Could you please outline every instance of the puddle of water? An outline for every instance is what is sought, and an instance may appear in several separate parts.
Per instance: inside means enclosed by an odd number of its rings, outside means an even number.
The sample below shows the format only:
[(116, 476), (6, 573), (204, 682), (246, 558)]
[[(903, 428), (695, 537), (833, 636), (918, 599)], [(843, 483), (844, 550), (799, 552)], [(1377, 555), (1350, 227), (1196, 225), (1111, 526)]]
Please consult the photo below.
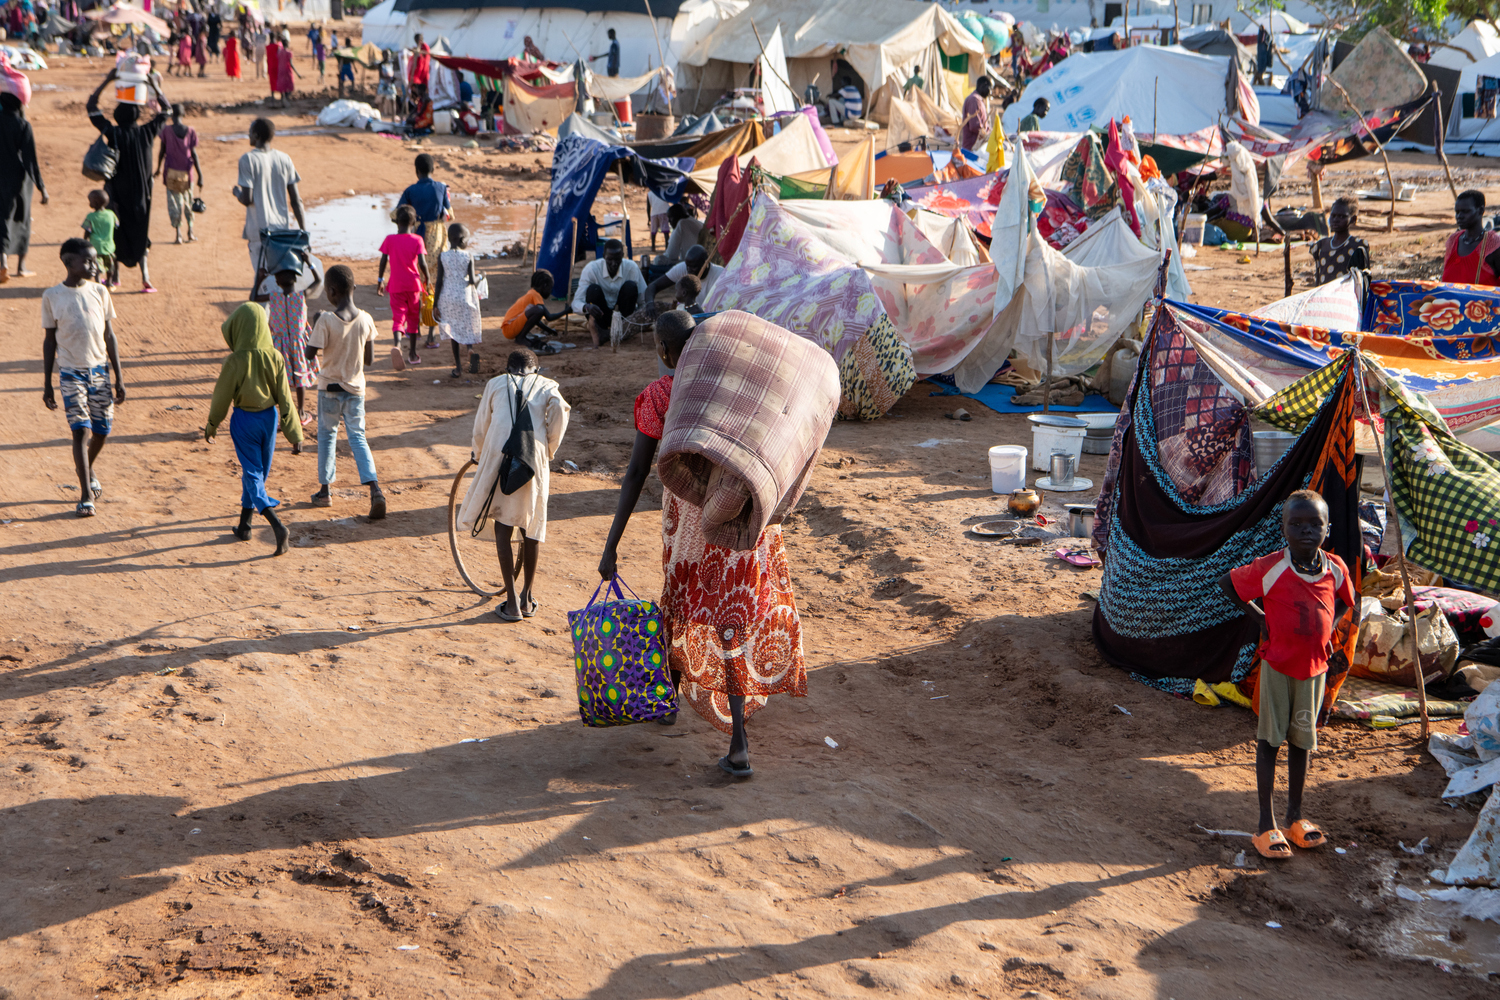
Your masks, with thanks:
[[(379, 247), (384, 237), (397, 231), (389, 216), (400, 198), (397, 194), (339, 198), (310, 207), (305, 213), (313, 251), (321, 256), (354, 260), (379, 259)], [(532, 225), (537, 207), (529, 204), (489, 205), (482, 198), (471, 195), (454, 195), (454, 221), (462, 223), (471, 230), (470, 250), (477, 254), (498, 252), (501, 247), (525, 239)]]
[[(1412, 901), (1403, 893), (1408, 902), (1401, 917), (1384, 936), (1387, 950), (1393, 954), (1432, 962), (1473, 974), (1486, 975), (1500, 974), (1500, 922), (1465, 918), (1461, 903), (1430, 899), (1424, 894)], [(1456, 929), (1457, 941), (1452, 935)]]

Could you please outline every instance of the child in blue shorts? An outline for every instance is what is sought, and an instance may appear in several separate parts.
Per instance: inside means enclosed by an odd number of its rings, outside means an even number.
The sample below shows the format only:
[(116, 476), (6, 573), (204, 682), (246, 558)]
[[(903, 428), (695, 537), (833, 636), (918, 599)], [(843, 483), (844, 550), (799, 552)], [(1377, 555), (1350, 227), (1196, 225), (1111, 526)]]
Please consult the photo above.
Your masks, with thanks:
[(44, 372), (43, 402), (50, 411), (59, 408), (52, 387), (52, 370), (57, 367), (64, 410), (72, 432), (73, 452), (81, 496), (76, 508), (79, 518), (95, 515), (94, 502), (104, 491), (92, 469), (111, 429), (114, 405), (125, 401), (116, 337), (111, 325), (115, 315), (109, 291), (98, 282), (99, 264), (97, 252), (88, 239), (70, 238), (62, 243), (59, 255), (68, 275), (62, 283), (44, 290), (41, 307)]

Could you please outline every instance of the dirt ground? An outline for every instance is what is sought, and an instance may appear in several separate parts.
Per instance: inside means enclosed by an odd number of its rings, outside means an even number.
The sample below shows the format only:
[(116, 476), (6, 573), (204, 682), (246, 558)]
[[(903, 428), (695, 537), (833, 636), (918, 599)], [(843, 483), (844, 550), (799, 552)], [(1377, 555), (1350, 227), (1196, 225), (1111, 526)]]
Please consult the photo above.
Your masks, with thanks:
[[(229, 440), (203, 444), (200, 432), (224, 347), (218, 328), (249, 282), (239, 211), (228, 194), (245, 131), (261, 93), (253, 82), (168, 79), (169, 96), (194, 100), (210, 202), (194, 245), (173, 246), (158, 192), (151, 263), (160, 295), (142, 296), (129, 276), (116, 300), (128, 398), (96, 469), (106, 491), (94, 520), (75, 518), (76, 486), (63, 417), (41, 406), (39, 294), (62, 277), (55, 250), (88, 210), (77, 165), (93, 136), (81, 105), (104, 67), (68, 59), (44, 73), (31, 112), (53, 203), (37, 208), (30, 276), (2, 287), (0, 569), (9, 614), (0, 635), (0, 848), (0, 997), (862, 997), (881, 994), (1165, 1000), (1170, 998), (1492, 996), (1483, 977), (1403, 957), (1397, 925), (1412, 906), (1395, 895), (1439, 862), (1399, 851), (1425, 836), (1443, 855), (1466, 838), (1474, 812), (1441, 803), (1442, 774), (1409, 727), (1375, 734), (1344, 723), (1326, 729), (1309, 778), (1309, 811), (1348, 853), (1305, 853), (1273, 870), (1233, 863), (1248, 841), (1202, 831), (1253, 827), (1253, 716), (1236, 708), (1209, 709), (1142, 687), (1100, 661), (1088, 634), (1098, 573), (965, 533), (1002, 508), (988, 487), (987, 447), (1029, 441), (1025, 420), (969, 404), (970, 424), (943, 419), (954, 406), (922, 382), (880, 423), (834, 425), (819, 474), (786, 531), (810, 668), (807, 699), (776, 699), (750, 726), (756, 777), (734, 784), (714, 768), (725, 739), (690, 713), (674, 728), (583, 729), (575, 713), (566, 612), (586, 603), (632, 437), (631, 400), (656, 373), (648, 348), (566, 352), (545, 362), (574, 408), (556, 467), (536, 619), (507, 626), (457, 578), (445, 535), (447, 489), (469, 453), (470, 419), (483, 377), (448, 378), (445, 358), (397, 375), (379, 358), (370, 379), (369, 428), (391, 515), (371, 524), (345, 452), (333, 510), (312, 509), (316, 454), (279, 449), (270, 484), (294, 536), (290, 554), (274, 560), (264, 526), (247, 545), (231, 538), (240, 486)], [(399, 191), (410, 179), (411, 145), (359, 133), (278, 138), (300, 168), (307, 202)], [(1387, 237), (1368, 208), (1361, 227), (1382, 268), (1430, 271), (1448, 227), (1449, 197), (1431, 162), (1402, 154), (1397, 169), (1428, 184)], [(533, 156), (504, 156), (445, 137), (427, 142), (454, 190), (529, 204), (546, 196)], [(1208, 303), (1249, 307), (1281, 295), (1281, 258), (1202, 250), (1191, 277)], [(642, 594), (659, 588), (658, 487), (652, 485), (621, 546), (623, 573)], [(526, 278), (504, 259), (491, 261), (484, 377), (504, 362), (497, 321)], [(373, 296), (375, 261), (354, 260), (360, 301), (388, 333), (389, 313)], [(1329, 190), (1370, 183), (1370, 160), (1331, 171)], [(1500, 195), (1495, 172), (1472, 160), (1461, 181)], [(281, 128), (311, 125), (309, 103), (273, 116)], [(1478, 925), (1453, 926), (1451, 941), (1495, 936)], [(1080, 472), (1100, 482), (1104, 458), (1086, 456)]]

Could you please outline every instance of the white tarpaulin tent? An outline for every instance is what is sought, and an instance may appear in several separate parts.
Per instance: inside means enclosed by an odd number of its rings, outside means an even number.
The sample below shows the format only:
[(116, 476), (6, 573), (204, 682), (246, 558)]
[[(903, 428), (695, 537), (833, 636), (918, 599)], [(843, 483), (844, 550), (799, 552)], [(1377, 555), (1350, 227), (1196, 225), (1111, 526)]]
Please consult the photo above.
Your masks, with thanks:
[[(516, 7), (506, 6), (461, 7), (425, 6), (428, 2), (456, 3), (460, 0), (383, 0), (363, 15), (363, 39), (383, 48), (408, 48), (417, 32), (430, 44), (444, 37), (453, 56), (499, 61), (522, 55), (524, 38), (529, 35), (549, 60), (566, 63), (608, 51), (607, 30), (614, 28), (621, 48), (620, 76), (637, 77), (661, 66), (658, 42), (669, 66), (674, 66), (680, 52), (726, 17), (731, 17), (743, 9), (747, 0), (686, 0), (679, 6), (668, 1), (653, 5), (653, 12), (675, 11), (675, 16), (647, 17), (644, 6), (618, 10), (597, 8), (617, 5), (589, 0), (575, 0), (575, 6)], [(604, 75), (605, 63), (602, 59), (590, 65), (599, 74)], [(329, 0), (308, 0), (325, 4)]]
[(1500, 124), (1493, 119), (1461, 117), (1462, 94), (1475, 94), (1479, 76), (1500, 77), (1500, 51), (1479, 61), (1460, 68), (1460, 79), (1457, 88), (1458, 99), (1454, 101), (1453, 112), (1446, 131), (1447, 137), (1453, 141), (1472, 142), (1477, 139), (1487, 147), (1500, 141)]
[(1028, 84), (1020, 100), (1006, 108), (1001, 122), (1008, 135), (1039, 98), (1046, 98), (1052, 107), (1042, 126), (1049, 131), (1079, 131), (1130, 115), (1136, 131), (1174, 135), (1187, 134), (1215, 124), (1224, 110), (1229, 57), (1199, 55), (1178, 47), (1137, 46), (1125, 51), (1075, 54)]
[(786, 65), (784, 44), (779, 24), (767, 40), (764, 53), (758, 60), (761, 74), (762, 112), (767, 115), (799, 110), (799, 103), (792, 93), (787, 82), (788, 74)]
[[(832, 79), (834, 62), (842, 58), (864, 82), (867, 102), (886, 82), (904, 83), (917, 65), (937, 66), (934, 51), (948, 56), (971, 55), (971, 74), (979, 71), (984, 54), (983, 45), (940, 5), (914, 0), (758, 0), (739, 15), (718, 23), (699, 40), (679, 50), (679, 94), (701, 92), (710, 102), (729, 89), (746, 85), (750, 65), (756, 62), (778, 26), (781, 30), (790, 87), (799, 95), (813, 80), (825, 95), (842, 84)], [(934, 97), (946, 105), (934, 71), (923, 74)]]
[(1443, 46), (1432, 46), (1432, 56), (1429, 62), (1431, 66), (1464, 71), (1490, 56), (1500, 53), (1500, 36), (1489, 22), (1473, 21)]

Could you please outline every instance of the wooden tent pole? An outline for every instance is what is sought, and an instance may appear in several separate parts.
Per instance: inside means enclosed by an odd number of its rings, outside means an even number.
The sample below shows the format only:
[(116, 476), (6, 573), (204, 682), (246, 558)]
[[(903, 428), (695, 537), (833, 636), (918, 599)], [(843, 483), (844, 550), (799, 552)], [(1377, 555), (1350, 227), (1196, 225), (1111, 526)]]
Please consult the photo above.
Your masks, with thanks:
[[(778, 80), (787, 86), (789, 92), (791, 92), (799, 110), (803, 105), (800, 96), (794, 91), (790, 84), (775, 67), (770, 67)], [(763, 59), (766, 59), (766, 54), (764, 42), (762, 41), (757, 28), (752, 18), (750, 22), (756, 38), (761, 50)], [(767, 58), (765, 63), (769, 66), (769, 61)]]
[[(1409, 623), (1412, 661), (1415, 674), (1421, 724), (1421, 739), (1425, 742), (1430, 736), (1430, 724), (1425, 687), (1425, 676), (1422, 669), (1417, 638), (1417, 612), (1414, 594), (1405, 557), (1405, 546), (1401, 531), (1399, 514), (1393, 509), (1388, 518), (1388, 527), (1395, 532), (1398, 561), (1402, 578)], [(1355, 360), (1359, 378), (1359, 396), (1376, 443), (1389, 496), (1392, 480), (1392, 475), (1382, 437), (1371, 412), (1368, 399), (1368, 388), (1365, 378), (1363, 351), (1356, 349)], [(1359, 613), (1355, 610), (1356, 620)]]
[[(654, 16), (651, 9), (650, 0), (644, 0), (647, 14), (652, 24), (653, 30), (653, 36), (656, 43), (661, 64), (662, 71), (666, 71), (666, 66), (664, 54), (661, 43)], [(669, 101), (666, 108), (666, 114), (671, 115), (671, 106)]]
[(1396, 209), (1396, 191), (1389, 161), (1385, 148), (1378, 138), (1365, 122), (1362, 114), (1352, 101), (1346, 89), (1330, 76), (1327, 81), (1338, 89), (1346, 104), (1354, 114), (1360, 125), (1375, 143), (1383, 161), (1389, 189), (1390, 203), (1386, 232), (1393, 232)]
[(534, 262), (536, 257), (533, 245), (537, 235), (537, 226), (539, 221), (540, 203), (535, 208), (533, 225), (528, 236), (527, 249), (523, 256), (521, 263), (523, 272), (529, 255)]
[(1284, 296), (1288, 297), (1292, 295), (1293, 287), (1293, 276), (1291, 258), (1291, 251), (1290, 232), (1285, 230), (1283, 234), (1284, 260)]
[(622, 208), (622, 235), (627, 251), (633, 251), (633, 246), (630, 237), (630, 220), (628, 212), (628, 204), (626, 200), (626, 191), (623, 173), (622, 161), (616, 161), (616, 171), (619, 184), (620, 199)]
[[(1451, 173), (1451, 169), (1446, 155), (1445, 144), (1439, 144), (1438, 153), (1444, 168), (1446, 178), (1453, 196), (1457, 200), (1458, 192)], [(1445, 140), (1445, 128), (1441, 103), (1441, 91), (1434, 95), (1434, 108), (1437, 125), (1437, 134), (1441, 141)]]
[(1055, 333), (1049, 330), (1047, 344), (1047, 362), (1044, 389), (1043, 412), (1050, 412), (1050, 398), (1053, 382), (1053, 366)]

